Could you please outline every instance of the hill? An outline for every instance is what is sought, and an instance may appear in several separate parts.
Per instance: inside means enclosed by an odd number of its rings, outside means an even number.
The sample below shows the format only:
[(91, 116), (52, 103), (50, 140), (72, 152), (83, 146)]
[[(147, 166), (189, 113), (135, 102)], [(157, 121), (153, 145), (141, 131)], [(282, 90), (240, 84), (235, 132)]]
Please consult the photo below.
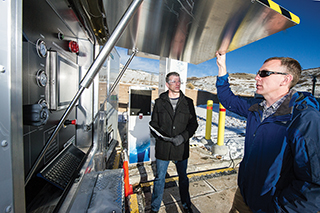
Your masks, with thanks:
[[(229, 73), (229, 81), (231, 86), (231, 90), (237, 95), (254, 96), (255, 90), (255, 85), (256, 81), (254, 79), (256, 74), (240, 73)], [(159, 73), (153, 73), (137, 70), (127, 69), (125, 73), (120, 82), (129, 84), (149, 86), (158, 86), (159, 77)], [(216, 80), (216, 76), (207, 76), (205, 77), (191, 77), (187, 79), (187, 88), (197, 90), (201, 90), (205, 91), (216, 94), (216, 85), (215, 87)], [(313, 82), (313, 76), (319, 79), (320, 75), (320, 68), (309, 69), (303, 70), (300, 81), (298, 83), (294, 88), (299, 91), (303, 91), (312, 92)], [(315, 90), (315, 96), (318, 97), (320, 96), (320, 80), (317, 80)]]

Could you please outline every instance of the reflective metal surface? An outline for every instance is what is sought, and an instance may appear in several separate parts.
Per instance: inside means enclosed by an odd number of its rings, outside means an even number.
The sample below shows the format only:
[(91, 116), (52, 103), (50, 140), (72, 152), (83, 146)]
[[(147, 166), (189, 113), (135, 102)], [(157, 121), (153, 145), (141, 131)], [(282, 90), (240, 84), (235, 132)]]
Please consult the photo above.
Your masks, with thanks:
[[(269, 0), (263, 0), (259, 1), (251, 0), (144, 0), (139, 10), (132, 20), (117, 44), (117, 46), (129, 49), (136, 48), (141, 52), (158, 56), (171, 58), (180, 60), (195, 64), (203, 62), (215, 57), (215, 52), (219, 50), (228, 52), (293, 26), (297, 24), (289, 18), (281, 14), (284, 9), (280, 9), (278, 5)], [(127, 8), (131, 0), (103, 0), (104, 9), (106, 14), (107, 26), (111, 34)], [(277, 7), (279, 12), (269, 7), (270, 4)], [(299, 18), (295, 17), (295, 21), (299, 22)], [(290, 13), (286, 11), (283, 13)]]
[(0, 95), (1, 103), (0, 108), (1, 112), (0, 117), (0, 166), (1, 170), (0, 177), (0, 206), (1, 212), (24, 212), (25, 203), (24, 194), (24, 165), (23, 161), (24, 149), (23, 137), (22, 135), (23, 129), (22, 125), (23, 121), (23, 117), (22, 113), (23, 109), (22, 104), (22, 71), (23, 73), (22, 61), (22, 1), (2, 1), (0, 9), (0, 29), (1, 33), (0, 44), (1, 48), (0, 55), (0, 85), (1, 91)]

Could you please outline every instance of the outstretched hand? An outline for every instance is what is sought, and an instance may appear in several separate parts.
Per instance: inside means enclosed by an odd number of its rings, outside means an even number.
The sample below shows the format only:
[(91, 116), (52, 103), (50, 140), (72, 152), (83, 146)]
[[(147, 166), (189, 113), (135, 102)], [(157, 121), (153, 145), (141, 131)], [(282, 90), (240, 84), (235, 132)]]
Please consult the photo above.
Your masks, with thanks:
[(217, 51), (216, 54), (216, 62), (219, 69), (218, 77), (219, 76), (223, 76), (227, 74), (226, 65), (226, 54), (223, 52), (221, 52)]

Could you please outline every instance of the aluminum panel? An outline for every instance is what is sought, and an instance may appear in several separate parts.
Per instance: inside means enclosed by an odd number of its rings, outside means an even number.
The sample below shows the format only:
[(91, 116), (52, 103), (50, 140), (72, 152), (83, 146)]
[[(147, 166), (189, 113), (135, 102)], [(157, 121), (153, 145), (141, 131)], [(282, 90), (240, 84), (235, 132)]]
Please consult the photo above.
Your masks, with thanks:
[(0, 205), (1, 212), (25, 212), (24, 186), (23, 157), (22, 116), (22, 43), (22, 1), (2, 1), (0, 9), (0, 30), (1, 34), (0, 41), (0, 87), (1, 91), (0, 96), (2, 102), (0, 106), (1, 113), (0, 116), (0, 166), (1, 170), (0, 177), (0, 190), (1, 194)]
[(124, 185), (123, 181), (124, 176), (123, 169), (116, 169), (112, 170), (107, 170), (100, 172), (93, 172), (86, 174), (80, 186), (73, 204), (72, 205), (69, 212), (71, 213), (100, 212), (124, 212)]
[[(116, 46), (118, 46), (129, 49), (136, 48), (141, 52), (157, 56), (181, 60), (191, 63), (196, 64), (206, 61), (215, 57), (215, 53), (217, 50), (229, 52), (273, 34), (293, 26), (299, 23), (299, 18), (270, 0), (257, 1), (253, 0), (159, 0), (145, 0), (125, 31)], [(104, 0), (103, 3), (106, 14), (109, 31), (112, 32), (131, 1), (127, 0), (116, 1), (112, 0)]]

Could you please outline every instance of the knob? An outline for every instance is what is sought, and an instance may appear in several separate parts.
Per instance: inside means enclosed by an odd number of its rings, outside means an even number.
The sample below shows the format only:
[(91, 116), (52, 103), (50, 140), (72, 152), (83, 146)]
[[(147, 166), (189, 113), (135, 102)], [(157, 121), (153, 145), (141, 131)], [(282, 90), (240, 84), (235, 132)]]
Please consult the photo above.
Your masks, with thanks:
[(79, 46), (77, 42), (73, 41), (69, 41), (69, 50), (74, 53), (79, 53)]

